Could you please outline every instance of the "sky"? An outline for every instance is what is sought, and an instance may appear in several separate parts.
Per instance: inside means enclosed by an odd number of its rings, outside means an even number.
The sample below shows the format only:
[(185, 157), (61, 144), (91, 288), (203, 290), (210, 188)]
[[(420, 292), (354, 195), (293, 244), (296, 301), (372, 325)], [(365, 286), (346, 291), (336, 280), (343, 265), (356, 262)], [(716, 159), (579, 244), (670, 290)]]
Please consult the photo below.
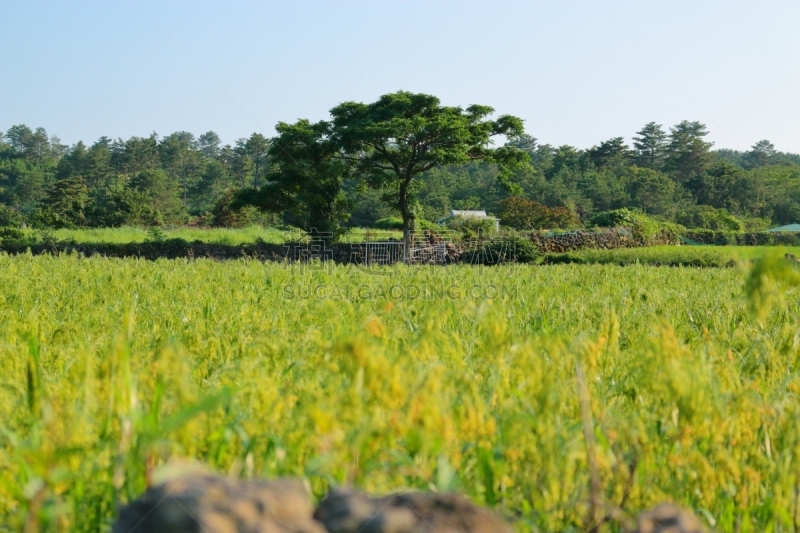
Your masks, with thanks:
[(0, 4), (0, 132), (17, 123), (44, 128), (68, 144), (93, 142), (104, 135), (114, 138), (189, 131), (197, 135), (214, 129), (227, 144), (258, 131), (272, 137), (276, 122), (328, 118), (327, 110), (344, 101), (374, 102), (381, 94), (402, 90), (435, 94), (447, 105), (483, 104), (524, 119), (526, 131), (544, 143), (587, 148), (618, 135), (630, 140), (645, 123), (655, 121), (668, 127), (685, 119), (705, 122), (716, 148), (747, 149), (759, 139), (770, 139), (779, 151), (800, 152), (800, 0), (634, 0), (469, 1), (463, 0), (350, 1), (124, 0), (54, 2), (3, 0)]

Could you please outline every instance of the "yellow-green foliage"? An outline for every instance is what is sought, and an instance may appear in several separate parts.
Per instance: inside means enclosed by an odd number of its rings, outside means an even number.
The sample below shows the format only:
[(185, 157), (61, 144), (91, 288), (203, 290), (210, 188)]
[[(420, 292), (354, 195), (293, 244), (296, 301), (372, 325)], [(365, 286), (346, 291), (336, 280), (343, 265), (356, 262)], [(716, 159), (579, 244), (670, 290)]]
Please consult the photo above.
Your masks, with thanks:
[(251, 261), (146, 261), (0, 255), (0, 529), (54, 531), (107, 531), (119, 504), (136, 497), (146, 487), (148, 471), (171, 456), (195, 458), (236, 476), (304, 476), (318, 498), (333, 483), (353, 483), (369, 491), (384, 492), (403, 488), (458, 490), (514, 519), (519, 531), (574, 531), (585, 527), (589, 498), (588, 466), (575, 377), (576, 362), (584, 367), (590, 389), (604, 502), (633, 514), (659, 501), (672, 500), (690, 506), (723, 531), (789, 531), (792, 527), (800, 452), (797, 289), (771, 291), (770, 307), (757, 319), (750, 314), (741, 270), (566, 265), (490, 267), (396, 268), (367, 273), (341, 267), (320, 270)]

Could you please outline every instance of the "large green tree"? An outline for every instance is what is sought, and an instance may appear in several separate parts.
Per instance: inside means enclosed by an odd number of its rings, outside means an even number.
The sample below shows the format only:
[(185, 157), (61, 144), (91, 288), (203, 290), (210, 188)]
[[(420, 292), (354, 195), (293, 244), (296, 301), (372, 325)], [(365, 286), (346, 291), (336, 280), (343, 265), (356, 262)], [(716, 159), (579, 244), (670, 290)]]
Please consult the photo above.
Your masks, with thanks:
[(219, 156), (221, 152), (221, 140), (219, 136), (216, 132), (210, 130), (198, 137), (198, 146), (206, 158), (215, 158)]
[(235, 188), (235, 179), (230, 172), (226, 165), (218, 159), (207, 159), (200, 174), (199, 178), (194, 185), (191, 194), (198, 209), (201, 212), (210, 210), (214, 206), (227, 190)]
[(158, 136), (154, 133), (147, 137), (132, 137), (126, 141), (118, 139), (110, 144), (111, 158), (111, 163), (115, 171), (121, 178), (120, 185), (124, 185), (130, 179), (144, 170), (161, 168), (158, 146)]
[(667, 136), (661, 125), (654, 122), (650, 122), (643, 127), (633, 138), (635, 151), (635, 162), (638, 166), (653, 169), (660, 169), (663, 164), (665, 153)]
[(616, 137), (603, 142), (598, 146), (588, 150), (587, 154), (591, 162), (598, 168), (609, 166), (616, 164), (627, 164), (631, 155), (631, 151), (624, 141), (624, 137)]
[(188, 192), (198, 178), (198, 171), (201, 167), (200, 162), (202, 153), (194, 136), (191, 132), (180, 131), (165, 137), (159, 144), (159, 152), (162, 163), (162, 167), (170, 176), (173, 180), (181, 184), (183, 202), (185, 206), (189, 206)]
[(293, 124), (279, 122), (276, 127), (278, 134), (271, 142), (268, 152), (269, 160), (277, 166), (268, 176), (269, 185), (255, 192), (244, 192), (240, 197), (244, 203), (255, 204), (263, 210), (288, 212), (291, 220), (307, 229), (337, 235), (343, 232), (343, 224), (349, 216), (348, 202), (341, 186), (349, 173), (350, 166), (337, 141), (331, 135), (331, 124), (324, 121), (313, 123), (304, 118)]
[(746, 164), (748, 168), (758, 168), (763, 167), (773, 162), (778, 154), (774, 146), (769, 140), (761, 140), (754, 144), (751, 149), (745, 155)]
[(705, 125), (696, 121), (689, 122), (685, 120), (670, 129), (669, 141), (666, 148), (666, 154), (664, 168), (677, 182), (684, 183), (696, 175), (705, 171), (714, 163), (715, 157), (710, 151), (712, 144), (703, 140), (708, 133)]
[(77, 227), (87, 225), (86, 210), (89, 203), (88, 189), (82, 177), (78, 176), (74, 176), (57, 181), (48, 188), (46, 194), (41, 203), (41, 207), (34, 212), (34, 219), (41, 225), (58, 228), (65, 227)]
[(500, 179), (510, 183), (512, 169), (528, 162), (528, 153), (509, 145), (496, 148), (492, 147), (492, 138), (501, 135), (515, 138), (524, 134), (522, 119), (505, 114), (492, 121), (493, 107), (474, 105), (465, 108), (442, 105), (438, 97), (402, 91), (382, 96), (375, 102), (368, 104), (353, 102), (345, 102), (331, 110), (333, 121), (333, 135), (357, 170), (371, 185), (391, 192), (386, 197), (402, 215), (405, 246), (409, 249), (411, 233), (416, 227), (417, 208), (414, 181), (425, 172), (442, 165), (459, 165), (478, 160), (487, 160), (501, 165)]
[(227, 145), (223, 148), (221, 156), (228, 166), (231, 171), (237, 178), (239, 182), (239, 187), (243, 189), (247, 187), (248, 176), (252, 173), (253, 164), (251, 159), (248, 154), (246, 145), (248, 140), (244, 138), (240, 138), (236, 140), (234, 148)]
[(649, 214), (658, 215), (669, 218), (673, 216), (681, 203), (682, 188), (666, 175), (660, 172), (650, 169), (633, 167), (625, 178), (626, 190), (630, 197), (627, 207), (636, 207)]
[(143, 171), (131, 179), (128, 188), (145, 197), (152, 209), (156, 214), (156, 222), (179, 224), (185, 222), (186, 211), (180, 197), (180, 190), (178, 185), (165, 171), (158, 169)]
[(248, 155), (253, 165), (253, 188), (258, 189), (260, 185), (259, 179), (262, 173), (267, 169), (268, 163), (268, 153), (270, 146), (270, 140), (260, 133), (254, 133), (246, 140), (245, 147)]

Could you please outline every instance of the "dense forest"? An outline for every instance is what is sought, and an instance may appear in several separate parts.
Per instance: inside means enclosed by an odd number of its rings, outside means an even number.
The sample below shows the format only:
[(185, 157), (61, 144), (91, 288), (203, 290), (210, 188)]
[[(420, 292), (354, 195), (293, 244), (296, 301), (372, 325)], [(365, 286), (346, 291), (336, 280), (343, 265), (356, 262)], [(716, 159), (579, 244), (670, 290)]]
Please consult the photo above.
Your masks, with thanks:
[[(335, 123), (299, 121), (296, 125), (278, 124), (278, 136), (271, 139), (258, 132), (225, 146), (213, 130), (197, 136), (183, 131), (164, 136), (132, 137), (126, 140), (103, 137), (90, 145), (79, 142), (69, 147), (43, 129), (17, 124), (0, 133), (0, 226), (25, 224), (36, 227), (199, 225), (235, 226), (254, 223), (308, 227), (316, 223), (313, 212), (314, 197), (303, 177), (331, 189), (318, 194), (336, 199), (325, 204), (344, 228), (352, 226), (371, 227), (380, 219), (399, 215), (395, 184), (366, 178), (364, 172), (355, 171), (341, 143), (348, 139), (334, 134)], [(419, 219), (435, 220), (453, 209), (483, 209), (530, 227), (554, 225), (553, 218), (513, 217), (521, 208), (569, 214), (557, 220), (560, 226), (586, 224), (596, 213), (624, 207), (638, 209), (654, 217), (695, 228), (753, 230), (800, 221), (800, 155), (777, 152), (769, 141), (759, 141), (747, 152), (713, 148), (703, 123), (684, 121), (667, 129), (651, 121), (634, 134), (631, 146), (618, 136), (587, 149), (543, 144), (514, 125), (501, 130), (502, 116), (492, 133), (503, 133), (507, 140), (502, 146), (527, 155), (525, 163), (505, 167), (487, 152), (476, 158), (472, 151), (462, 160), (423, 167), (409, 191), (409, 204)], [(480, 125), (492, 109), (467, 108), (468, 126)], [(355, 111), (342, 107), (339, 114), (346, 118)]]

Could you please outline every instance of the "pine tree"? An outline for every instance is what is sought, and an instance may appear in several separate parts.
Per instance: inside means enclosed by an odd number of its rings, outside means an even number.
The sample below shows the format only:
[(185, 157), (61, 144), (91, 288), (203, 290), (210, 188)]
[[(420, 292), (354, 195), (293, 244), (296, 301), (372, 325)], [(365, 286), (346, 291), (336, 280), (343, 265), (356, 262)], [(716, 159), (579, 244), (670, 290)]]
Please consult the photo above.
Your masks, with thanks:
[(253, 188), (259, 189), (259, 175), (266, 169), (268, 162), (268, 151), (270, 147), (270, 141), (266, 137), (259, 133), (253, 133), (247, 141), (245, 146), (248, 154), (253, 164)]
[(643, 127), (633, 138), (633, 143), (636, 154), (634, 161), (640, 167), (655, 169), (660, 169), (663, 164), (667, 137), (661, 125), (654, 122), (650, 122)]
[(767, 140), (761, 140), (752, 146), (751, 150), (745, 154), (745, 163), (748, 168), (759, 168), (770, 164), (774, 159), (777, 153), (773, 144)]
[(691, 122), (685, 120), (672, 128), (666, 150), (664, 170), (671, 174), (676, 181), (684, 183), (706, 170), (712, 165), (715, 157), (710, 151), (712, 144), (702, 140), (708, 133), (706, 126), (697, 121)]

